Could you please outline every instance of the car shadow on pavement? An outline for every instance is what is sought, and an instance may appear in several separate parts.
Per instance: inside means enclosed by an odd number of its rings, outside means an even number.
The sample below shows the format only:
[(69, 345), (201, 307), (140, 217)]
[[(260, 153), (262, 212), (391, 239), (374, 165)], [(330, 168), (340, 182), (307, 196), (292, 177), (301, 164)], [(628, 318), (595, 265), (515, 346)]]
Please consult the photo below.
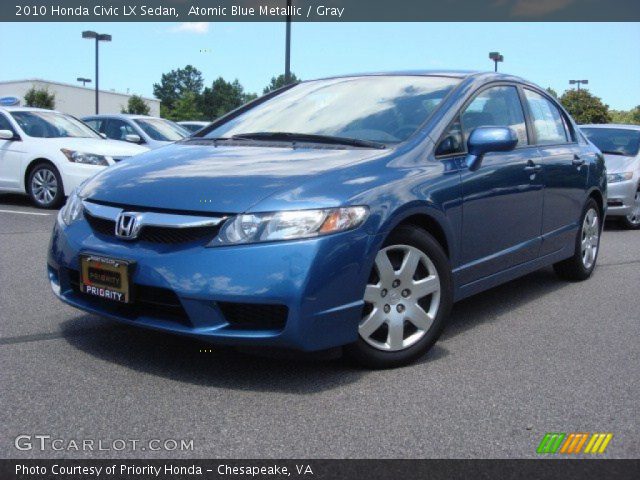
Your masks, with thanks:
[(0, 194), (0, 204), (5, 205), (29, 207), (34, 207), (30, 200), (26, 195), (14, 194)]
[(310, 394), (336, 388), (356, 381), (367, 372), (357, 368), (341, 359), (279, 351), (275, 352), (249, 353), (231, 347), (215, 346), (194, 339), (118, 324), (105, 319), (105, 326), (78, 333), (77, 325), (95, 317), (84, 315), (65, 322), (62, 326), (63, 336), (70, 345), (79, 350), (105, 361), (148, 374), (197, 385), (238, 390), (270, 391), (300, 394)]
[(532, 273), (458, 302), (454, 305), (448, 325), (441, 339), (447, 339), (471, 329), (484, 322), (500, 321), (499, 317), (510, 311), (540, 298), (553, 291), (558, 291), (570, 284), (558, 278), (550, 267)]

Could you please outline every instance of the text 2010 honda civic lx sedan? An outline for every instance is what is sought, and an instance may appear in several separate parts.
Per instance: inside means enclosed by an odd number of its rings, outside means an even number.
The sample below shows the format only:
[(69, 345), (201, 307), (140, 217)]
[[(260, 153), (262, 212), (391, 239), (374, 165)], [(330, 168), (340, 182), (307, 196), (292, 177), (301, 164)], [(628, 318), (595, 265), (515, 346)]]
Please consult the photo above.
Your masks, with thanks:
[(269, 94), (225, 116), (187, 140), (129, 159), (93, 177), (70, 197), (53, 230), (47, 269), (55, 295), (72, 306), (134, 325), (194, 336), (214, 343), (282, 347), (310, 351), (342, 346), (355, 358), (372, 368), (404, 365), (425, 353), (441, 334), (453, 302), (551, 264), (561, 276), (571, 280), (586, 280), (595, 268), (606, 205), (606, 173), (601, 153), (584, 138), (567, 112), (539, 87), (513, 76), (480, 73), (414, 72), (350, 76), (303, 82)]

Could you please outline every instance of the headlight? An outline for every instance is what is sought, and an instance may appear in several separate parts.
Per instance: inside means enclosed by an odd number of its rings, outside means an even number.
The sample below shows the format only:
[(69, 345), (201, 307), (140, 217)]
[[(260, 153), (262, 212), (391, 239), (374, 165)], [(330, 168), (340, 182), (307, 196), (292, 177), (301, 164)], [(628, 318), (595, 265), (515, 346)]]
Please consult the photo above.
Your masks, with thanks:
[(607, 174), (607, 179), (608, 183), (616, 183), (624, 181), (631, 180), (633, 177), (633, 172), (623, 172), (625, 173), (621, 173)]
[(77, 191), (79, 190), (75, 189), (68, 198), (66, 203), (60, 211), (59, 217), (65, 225), (69, 225), (79, 218), (82, 213), (83, 208), (82, 203), (82, 198), (78, 195)]
[(227, 221), (222, 228), (218, 236), (211, 242), (209, 246), (241, 244), (297, 239), (314, 237), (352, 229), (361, 225), (368, 215), (369, 211), (366, 206), (311, 210), (285, 211), (280, 212), (253, 214), (241, 214)]
[(109, 164), (105, 156), (96, 154), (80, 152), (67, 149), (61, 149), (62, 153), (66, 156), (68, 160), (72, 162), (86, 164), (104, 166), (108, 166)]

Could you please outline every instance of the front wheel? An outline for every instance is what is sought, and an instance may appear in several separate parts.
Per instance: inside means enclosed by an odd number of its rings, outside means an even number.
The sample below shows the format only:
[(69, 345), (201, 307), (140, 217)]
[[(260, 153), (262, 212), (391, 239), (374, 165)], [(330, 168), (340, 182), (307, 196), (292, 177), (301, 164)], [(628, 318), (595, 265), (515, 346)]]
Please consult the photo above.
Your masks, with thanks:
[(633, 210), (626, 216), (621, 219), (622, 226), (628, 229), (634, 229), (632, 230), (640, 229), (640, 186), (639, 186), (634, 198)]
[(408, 364), (425, 354), (437, 340), (443, 329), (452, 304), (452, 282), (449, 261), (442, 247), (432, 236), (423, 230), (412, 226), (401, 226), (390, 235), (376, 256), (375, 263), (365, 289), (363, 317), (359, 325), (359, 340), (347, 348), (347, 353), (363, 365), (373, 368), (391, 368)]
[(57, 169), (51, 164), (47, 162), (41, 162), (32, 169), (28, 178), (27, 191), (33, 203), (36, 207), (50, 209), (57, 208), (62, 205), (64, 198), (64, 191), (61, 177)]
[(602, 228), (602, 223), (600, 210), (594, 199), (590, 199), (584, 207), (579, 230), (576, 237), (575, 252), (573, 256), (565, 260), (554, 265), (555, 272), (562, 278), (572, 281), (580, 281), (585, 280), (590, 277), (595, 268), (599, 251), (600, 239)]

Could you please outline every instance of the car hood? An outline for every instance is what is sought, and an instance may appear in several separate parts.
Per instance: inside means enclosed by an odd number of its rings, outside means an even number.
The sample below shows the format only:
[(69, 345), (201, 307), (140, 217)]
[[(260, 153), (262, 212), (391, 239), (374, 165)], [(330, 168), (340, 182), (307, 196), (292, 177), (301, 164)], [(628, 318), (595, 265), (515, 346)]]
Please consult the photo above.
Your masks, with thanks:
[(638, 159), (635, 157), (622, 156), (620, 155), (604, 154), (607, 173), (621, 173), (625, 172), (632, 171), (637, 168)]
[(83, 187), (81, 195), (87, 199), (130, 206), (151, 207), (172, 210), (230, 213), (244, 212), (260, 201), (276, 193), (291, 190), (311, 178), (345, 166), (367, 161), (385, 155), (385, 150), (359, 149), (300, 148), (265, 146), (226, 146), (174, 144), (124, 161), (96, 175)]
[(47, 148), (64, 148), (77, 151), (107, 156), (133, 156), (148, 151), (147, 148), (127, 142), (114, 140), (87, 138), (79, 138), (64, 137), (60, 138), (55, 138), (37, 139)]

